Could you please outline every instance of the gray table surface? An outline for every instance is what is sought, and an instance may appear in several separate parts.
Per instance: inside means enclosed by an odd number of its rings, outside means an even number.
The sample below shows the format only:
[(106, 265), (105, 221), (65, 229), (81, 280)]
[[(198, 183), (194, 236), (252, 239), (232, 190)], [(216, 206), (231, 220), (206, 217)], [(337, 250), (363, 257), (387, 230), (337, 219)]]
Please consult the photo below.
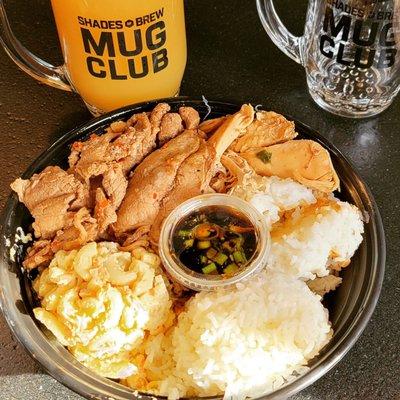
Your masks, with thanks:
[[(354, 347), (336, 367), (312, 386), (295, 396), (295, 400), (378, 399), (400, 399), (399, 359), (400, 353), (400, 277), (399, 254), (400, 116), (400, 97), (386, 112), (375, 118), (363, 120), (350, 120), (331, 115), (319, 109), (312, 101), (307, 92), (303, 68), (283, 55), (272, 43), (262, 29), (257, 16), (254, 2), (249, 0), (186, 0), (188, 48), (188, 62), (181, 93), (190, 96), (204, 95), (210, 99), (263, 103), (273, 110), (291, 115), (317, 130), (340, 148), (353, 162), (370, 187), (380, 208), (386, 232), (388, 253), (385, 279), (379, 304), (366, 330)], [(9, 191), (9, 183), (22, 173), (33, 160), (56, 139), (69, 130), (91, 118), (77, 96), (41, 85), (18, 69), (0, 49), (0, 129), (1, 135), (0, 168), (0, 205), (3, 206)], [(43, 372), (12, 337), (4, 319), (0, 316), (0, 399), (76, 400), (81, 398)], [(16, 35), (31, 51), (51, 62), (60, 63), (60, 53), (49, 2), (45, 0), (7, 0), (6, 7)], [(276, 0), (283, 19), (294, 33), (300, 34), (303, 29), (306, 1)]]

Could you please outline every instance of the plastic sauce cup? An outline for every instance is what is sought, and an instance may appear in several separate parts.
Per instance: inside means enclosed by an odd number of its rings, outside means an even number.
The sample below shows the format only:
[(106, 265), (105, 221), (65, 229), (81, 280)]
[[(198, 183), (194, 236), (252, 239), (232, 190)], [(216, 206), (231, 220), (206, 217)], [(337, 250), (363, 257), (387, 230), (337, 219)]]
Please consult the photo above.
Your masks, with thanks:
[[(170, 213), (163, 223), (161, 230), (159, 244), (159, 250), (160, 256), (166, 270), (173, 279), (182, 285), (193, 290), (199, 291), (204, 290), (213, 290), (224, 287), (231, 286), (248, 278), (261, 271), (266, 266), (270, 250), (270, 236), (265, 217), (249, 203), (234, 196), (222, 194), (206, 194), (191, 199), (181, 204)], [(224, 275), (201, 274), (190, 269), (183, 264), (173, 250), (173, 236), (176, 227), (181, 221), (194, 212), (198, 212), (211, 206), (229, 208), (246, 216), (254, 227), (256, 236), (256, 247), (253, 255), (247, 264), (242, 267), (234, 274), (228, 277)]]

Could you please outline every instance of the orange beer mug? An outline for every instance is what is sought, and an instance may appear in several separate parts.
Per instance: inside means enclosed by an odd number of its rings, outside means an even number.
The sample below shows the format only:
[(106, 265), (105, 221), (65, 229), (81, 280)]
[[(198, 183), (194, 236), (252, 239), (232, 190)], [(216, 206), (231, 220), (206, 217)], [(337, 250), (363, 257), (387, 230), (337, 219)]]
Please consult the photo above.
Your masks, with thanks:
[(144, 1), (100, 0), (51, 0), (52, 6), (65, 64), (56, 68), (35, 56), (22, 46), (13, 35), (6, 17), (3, 0), (0, 0), (0, 41), (8, 54), (20, 68), (43, 83), (62, 89), (77, 92), (93, 114), (99, 114), (128, 104), (160, 98), (173, 96), (178, 94), (186, 63), (186, 39), (183, 0), (148, 0)]

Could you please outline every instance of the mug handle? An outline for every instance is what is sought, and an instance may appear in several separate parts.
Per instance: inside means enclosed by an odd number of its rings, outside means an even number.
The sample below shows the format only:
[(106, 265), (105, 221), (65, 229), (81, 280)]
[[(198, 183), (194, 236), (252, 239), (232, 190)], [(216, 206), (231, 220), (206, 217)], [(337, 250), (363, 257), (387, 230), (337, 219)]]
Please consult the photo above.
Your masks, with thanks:
[(0, 0), (0, 43), (10, 57), (18, 66), (18, 67), (31, 76), (41, 82), (54, 87), (57, 88), (68, 91), (74, 91), (66, 76), (65, 71), (63, 66), (56, 67), (37, 57), (28, 50), (17, 40), (12, 31), (8, 20), (6, 14), (3, 0)]
[(276, 46), (284, 53), (299, 64), (302, 64), (302, 56), (301, 51), (302, 37), (295, 36), (289, 32), (279, 17), (276, 11), (272, 0), (256, 0), (257, 10), (262, 24), (267, 33)]

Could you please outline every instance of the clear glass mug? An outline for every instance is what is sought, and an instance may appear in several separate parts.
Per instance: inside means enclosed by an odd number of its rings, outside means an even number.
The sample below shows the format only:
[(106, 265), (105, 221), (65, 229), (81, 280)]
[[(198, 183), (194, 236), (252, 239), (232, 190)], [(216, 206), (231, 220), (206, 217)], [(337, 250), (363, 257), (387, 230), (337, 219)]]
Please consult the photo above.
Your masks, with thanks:
[(53, 66), (35, 56), (22, 46), (14, 36), (6, 17), (3, 0), (0, 0), (0, 42), (8, 54), (20, 68), (38, 80), (54, 87), (78, 93), (93, 114), (99, 114), (132, 103), (177, 95), (179, 90), (186, 63), (186, 38), (183, 0), (148, 0), (144, 1), (98, 0), (51, 0), (52, 7), (65, 63), (58, 67)]
[(400, 0), (310, 0), (308, 8), (304, 33), (303, 37), (296, 37), (289, 32), (278, 17), (272, 0), (256, 0), (259, 16), (266, 31), (273, 41), (284, 53), (297, 62), (303, 65), (306, 71), (309, 92), (318, 105), (330, 112), (343, 116), (357, 118), (373, 116), (383, 111), (390, 105), (400, 89)]

